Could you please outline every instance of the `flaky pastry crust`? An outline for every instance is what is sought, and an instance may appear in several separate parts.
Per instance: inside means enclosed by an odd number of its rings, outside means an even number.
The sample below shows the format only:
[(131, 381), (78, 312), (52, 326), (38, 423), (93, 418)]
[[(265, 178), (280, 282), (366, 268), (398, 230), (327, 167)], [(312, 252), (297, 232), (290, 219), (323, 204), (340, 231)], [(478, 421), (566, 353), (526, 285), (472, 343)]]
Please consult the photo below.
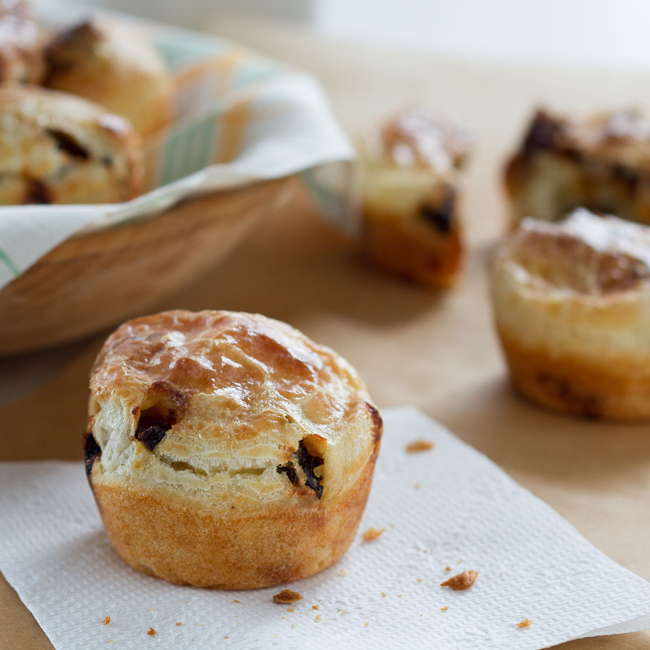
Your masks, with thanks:
[(82, 96), (128, 119), (142, 136), (147, 136), (170, 124), (175, 116), (175, 91), (174, 82), (161, 57), (145, 32), (132, 25), (102, 16), (67, 29), (58, 34), (45, 49), (46, 68), (45, 85), (50, 88)]
[(584, 116), (561, 114), (541, 110), (536, 112), (528, 127), (520, 147), (507, 164), (505, 178), (506, 189), (509, 197), (511, 222), (514, 226), (522, 219), (529, 216), (545, 220), (558, 220), (573, 208), (582, 207), (616, 215), (627, 220), (650, 224), (650, 124), (634, 111), (620, 111)]
[(468, 153), (470, 141), (466, 131), (421, 109), (410, 108), (399, 113), (361, 141), (359, 147), (361, 170), (363, 213), (360, 241), (363, 254), (379, 267), (429, 287), (442, 288), (452, 285), (456, 280), (463, 251), (462, 229), (458, 206), (457, 172), (462, 166)]
[(130, 200), (141, 190), (142, 170), (140, 139), (127, 120), (83, 99), (37, 87), (5, 85), (0, 90), (0, 205), (32, 203), (55, 204), (114, 203)]
[(600, 217), (585, 210), (577, 210), (562, 222), (552, 224), (527, 218), (497, 252), (491, 268), (491, 292), (496, 324), (514, 385), (523, 395), (540, 404), (560, 411), (588, 417), (635, 419), (650, 417), (650, 244), (650, 229), (611, 217)]
[(92, 370), (89, 428), (85, 444), (89, 479), (109, 537), (117, 553), (134, 568), (173, 582), (232, 589), (263, 587), (298, 579), (322, 570), (339, 558), (351, 543), (366, 502), (381, 437), (381, 419), (356, 371), (332, 350), (315, 344), (290, 326), (258, 315), (230, 312), (193, 312), (173, 311), (127, 322), (109, 337)]

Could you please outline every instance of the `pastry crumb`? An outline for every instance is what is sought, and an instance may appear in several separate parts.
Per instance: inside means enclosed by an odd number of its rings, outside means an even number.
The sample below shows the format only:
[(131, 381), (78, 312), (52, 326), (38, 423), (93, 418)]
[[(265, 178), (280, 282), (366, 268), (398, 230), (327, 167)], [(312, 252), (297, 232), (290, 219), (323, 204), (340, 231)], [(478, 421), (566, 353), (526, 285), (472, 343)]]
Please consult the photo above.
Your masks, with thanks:
[(478, 575), (478, 572), (471, 570), (467, 570), (452, 577), (439, 585), (442, 587), (448, 587), (454, 590), (465, 590), (470, 588), (474, 583)]
[(176, 626), (180, 626), (183, 624), (180, 622), (176, 622), (175, 626), (176, 624)]
[(108, 625), (111, 621), (111, 617), (107, 615), (103, 621), (103, 625)]
[(416, 453), (420, 452), (427, 451), (433, 448), (433, 443), (425, 440), (417, 440), (412, 442), (406, 446), (406, 451), (409, 453)]
[(154, 637), (156, 634), (156, 632), (154, 628), (150, 627), (147, 633), (147, 635)]
[(378, 538), (385, 530), (385, 528), (379, 529), (373, 528), (369, 528), (362, 534), (362, 538), (364, 542), (369, 542), (374, 540)]
[(366, 627), (369, 626), (369, 621), (366, 621), (365, 624)]
[(341, 568), (340, 573), (342, 576), (346, 576), (347, 574), (347, 573), (343, 568), (342, 570)]
[(303, 597), (297, 592), (286, 589), (273, 596), (273, 602), (281, 604), (290, 604), (302, 600)]
[(386, 596), (385, 592), (382, 592), (382, 598), (385, 598)]
[(447, 606), (445, 606), (440, 609), (441, 612), (445, 612), (450, 608)]
[(421, 583), (422, 581), (421, 577), (420, 579), (419, 577), (417, 580), (418, 583)]
[(319, 606), (317, 605), (312, 605), (312, 609), (317, 610), (319, 609)]
[(414, 484), (414, 488), (416, 489), (420, 489), (421, 485), (420, 481), (418, 481)]
[(233, 603), (241, 604), (241, 601), (237, 600), (238, 599), (233, 599)]
[(520, 629), (526, 628), (527, 627), (531, 625), (531, 621), (527, 618), (524, 619), (524, 620), (516, 624), (516, 626)]
[(446, 572), (451, 572), (451, 570), (452, 570), (450, 566), (446, 566), (445, 569)]
[(320, 621), (321, 620), (321, 616), (319, 615), (318, 614), (315, 618), (316, 621)]

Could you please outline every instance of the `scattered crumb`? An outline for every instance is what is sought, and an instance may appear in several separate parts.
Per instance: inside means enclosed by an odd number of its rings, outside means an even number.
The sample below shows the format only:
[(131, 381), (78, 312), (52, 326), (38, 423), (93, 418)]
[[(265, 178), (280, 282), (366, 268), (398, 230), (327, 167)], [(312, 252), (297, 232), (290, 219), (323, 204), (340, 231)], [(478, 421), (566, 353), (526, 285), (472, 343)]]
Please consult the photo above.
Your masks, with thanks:
[(385, 528), (380, 529), (372, 528), (368, 528), (362, 535), (363, 541), (368, 542), (372, 541), (378, 538), (385, 530)]
[(292, 629), (295, 629), (296, 627), (293, 623), (291, 626)]
[(467, 570), (452, 577), (439, 585), (443, 587), (448, 587), (454, 590), (465, 590), (470, 588), (474, 583), (478, 575), (478, 572), (471, 570)]
[(156, 635), (156, 632), (154, 628), (150, 627), (147, 633), (148, 635), (152, 636), (152, 637)]
[(385, 592), (382, 592), (382, 598), (385, 598), (386, 596)]
[(319, 606), (317, 605), (312, 605), (312, 609), (317, 610), (319, 609)]
[(531, 625), (531, 621), (529, 619), (525, 618), (524, 620), (516, 624), (516, 626), (520, 629), (526, 628), (527, 627)]
[(345, 570), (343, 569), (341, 569), (340, 572), (341, 575), (346, 576), (347, 574)]
[(406, 451), (409, 453), (416, 453), (420, 452), (427, 451), (433, 448), (433, 443), (425, 440), (417, 440), (412, 442), (406, 446)]
[(109, 643), (114, 643), (114, 639), (109, 639)]
[(227, 636), (222, 637), (225, 639), (226, 639), (230, 638)]
[(320, 621), (321, 620), (321, 616), (319, 615), (318, 614), (315, 618), (316, 621)]
[(281, 604), (290, 604), (298, 601), (302, 599), (302, 596), (297, 592), (286, 589), (273, 596), (273, 602)]
[(241, 604), (241, 601), (240, 601), (236, 599), (235, 600), (234, 598), (233, 603)]
[(450, 608), (447, 606), (445, 606), (440, 609), (441, 612), (445, 612)]
[(182, 624), (181, 622), (177, 622), (175, 625), (177, 626), (181, 626)]
[(365, 624), (366, 627), (369, 626), (369, 621), (366, 621)]
[(156, 611), (156, 607), (154, 606), (153, 605), (150, 609), (150, 611)]
[(463, 561), (464, 560), (458, 560), (456, 564), (456, 565), (460, 565)]
[(398, 598), (401, 598), (402, 596), (402, 594), (400, 594), (399, 593)]
[(103, 621), (103, 625), (108, 625), (111, 621), (111, 617), (107, 615)]
[(445, 569), (446, 572), (451, 572), (451, 570), (452, 570), (450, 566), (446, 566)]
[(414, 488), (416, 489), (420, 489), (421, 485), (422, 484), (418, 481), (414, 484)]
[(422, 581), (422, 579), (418, 578), (417, 581), (419, 583), (423, 582)]

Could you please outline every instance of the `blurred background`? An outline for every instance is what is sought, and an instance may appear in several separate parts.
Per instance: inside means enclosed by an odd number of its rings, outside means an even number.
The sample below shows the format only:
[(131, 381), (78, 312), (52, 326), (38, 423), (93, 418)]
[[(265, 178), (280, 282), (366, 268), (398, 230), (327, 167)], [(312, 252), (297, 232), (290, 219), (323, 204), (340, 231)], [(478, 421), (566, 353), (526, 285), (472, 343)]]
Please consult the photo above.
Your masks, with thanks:
[[(303, 24), (321, 33), (361, 41), (430, 50), (439, 53), (505, 62), (541, 63), (650, 69), (650, 40), (647, 36), (647, 26), (650, 22), (650, 2), (643, 0), (549, 0), (543, 2), (522, 2), (518, 0), (456, 0), (452, 2), (436, 0), (272, 0), (136, 0), (84, 0), (81, 4), (128, 12), (167, 23), (191, 28), (214, 27), (219, 17), (261, 19)], [(53, 0), (42, 0), (42, 5)]]

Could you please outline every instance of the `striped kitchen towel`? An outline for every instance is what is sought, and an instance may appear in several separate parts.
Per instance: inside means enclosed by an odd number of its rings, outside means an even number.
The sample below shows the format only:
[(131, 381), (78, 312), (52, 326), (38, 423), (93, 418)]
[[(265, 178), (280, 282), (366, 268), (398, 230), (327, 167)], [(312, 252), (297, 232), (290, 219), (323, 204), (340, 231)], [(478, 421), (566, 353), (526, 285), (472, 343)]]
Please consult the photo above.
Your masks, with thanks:
[[(354, 156), (353, 148), (331, 113), (325, 94), (315, 79), (289, 66), (272, 60), (222, 38), (168, 27), (146, 26), (177, 81), (177, 121), (173, 126), (148, 141), (145, 146), (146, 193), (128, 203), (86, 206), (0, 206), (0, 288), (22, 273), (55, 246), (82, 229), (108, 227), (151, 216), (193, 195), (240, 187), (259, 181), (299, 174), (327, 217), (344, 230), (354, 230), (350, 185), (350, 162)], [(56, 23), (73, 23), (78, 10), (58, 9)]]

